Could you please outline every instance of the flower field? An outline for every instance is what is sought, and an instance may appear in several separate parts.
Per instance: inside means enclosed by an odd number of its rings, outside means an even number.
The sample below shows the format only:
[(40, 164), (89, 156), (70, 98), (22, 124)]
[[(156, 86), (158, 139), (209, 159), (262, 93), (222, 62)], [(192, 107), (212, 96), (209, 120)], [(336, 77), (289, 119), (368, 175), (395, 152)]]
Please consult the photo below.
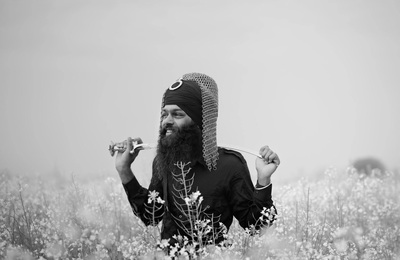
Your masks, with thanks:
[[(349, 169), (345, 172), (338, 172), (334, 169), (327, 169), (320, 180), (308, 181), (304, 179), (292, 184), (283, 186), (274, 186), (273, 197), (278, 212), (277, 219), (272, 226), (253, 236), (249, 236), (250, 230), (243, 230), (235, 221), (230, 229), (224, 246), (207, 246), (202, 252), (197, 254), (198, 259), (400, 259), (400, 178), (389, 172), (380, 177), (360, 175), (353, 169)], [(4, 172), (0, 174), (0, 259), (170, 259), (161, 249), (164, 241), (160, 241), (158, 227), (146, 227), (134, 216), (122, 187), (117, 177), (94, 181), (89, 183), (83, 182), (71, 176), (68, 181), (61, 183), (49, 179), (39, 178), (15, 177)], [(188, 245), (174, 252), (178, 259), (188, 259), (188, 252), (193, 249)]]

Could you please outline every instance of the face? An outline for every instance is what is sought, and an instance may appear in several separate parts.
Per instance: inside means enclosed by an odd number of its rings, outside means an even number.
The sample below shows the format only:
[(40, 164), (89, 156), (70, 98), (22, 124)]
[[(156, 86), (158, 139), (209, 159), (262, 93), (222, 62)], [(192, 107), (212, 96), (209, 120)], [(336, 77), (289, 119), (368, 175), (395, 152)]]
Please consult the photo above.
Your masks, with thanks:
[(180, 129), (185, 126), (190, 126), (188, 125), (193, 124), (193, 121), (179, 106), (175, 105), (167, 105), (162, 109), (161, 116), (161, 121), (162, 133), (168, 136), (175, 133)]

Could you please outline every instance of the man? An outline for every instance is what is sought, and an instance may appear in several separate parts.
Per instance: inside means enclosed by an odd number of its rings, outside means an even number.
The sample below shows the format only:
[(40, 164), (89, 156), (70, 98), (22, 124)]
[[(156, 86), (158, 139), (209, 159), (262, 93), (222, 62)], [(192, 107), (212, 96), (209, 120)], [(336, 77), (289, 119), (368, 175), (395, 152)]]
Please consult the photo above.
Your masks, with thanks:
[[(272, 216), (275, 211), (271, 197), (271, 176), (277, 168), (280, 162), (278, 155), (267, 146), (263, 146), (259, 151), (261, 158), (256, 158), (257, 182), (253, 187), (246, 161), (240, 153), (230, 150), (218, 147), (216, 140), (216, 125), (218, 113), (218, 90), (215, 81), (207, 75), (196, 73), (190, 73), (185, 75), (166, 90), (163, 97), (159, 137), (156, 156), (153, 162), (153, 173), (150, 186), (146, 189), (140, 185), (131, 170), (131, 165), (137, 156), (140, 149), (131, 152), (133, 142), (142, 143), (141, 138), (129, 139), (117, 145), (121, 149), (116, 156), (116, 167), (134, 213), (148, 225), (156, 225), (159, 221), (163, 221), (161, 237), (169, 240), (172, 245), (176, 242), (176, 235), (186, 236), (190, 241), (204, 244), (211, 243), (217, 244), (223, 240), (225, 231), (229, 229), (234, 216), (243, 228), (254, 226), (258, 228), (263, 224), (260, 220), (263, 209), (272, 209)], [(272, 217), (267, 225), (273, 221)]]

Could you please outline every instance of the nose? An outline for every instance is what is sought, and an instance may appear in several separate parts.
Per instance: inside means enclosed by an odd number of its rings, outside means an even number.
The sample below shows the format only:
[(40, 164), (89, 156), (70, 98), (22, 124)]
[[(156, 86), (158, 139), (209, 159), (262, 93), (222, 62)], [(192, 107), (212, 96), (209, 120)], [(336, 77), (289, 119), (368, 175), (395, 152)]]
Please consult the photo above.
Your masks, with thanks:
[(174, 124), (173, 117), (172, 118), (171, 114), (168, 114), (167, 116), (163, 118), (162, 123), (163, 126), (169, 125), (173, 125)]

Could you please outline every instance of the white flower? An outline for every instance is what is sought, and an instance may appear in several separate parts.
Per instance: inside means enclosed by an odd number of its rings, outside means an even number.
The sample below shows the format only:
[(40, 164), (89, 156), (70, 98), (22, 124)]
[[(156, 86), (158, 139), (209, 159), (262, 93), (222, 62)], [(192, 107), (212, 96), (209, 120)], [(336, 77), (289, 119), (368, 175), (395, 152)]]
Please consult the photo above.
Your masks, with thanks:
[(202, 195), (199, 199), (198, 204), (201, 204), (203, 200), (203, 199)]
[(160, 247), (163, 248), (167, 248), (169, 245), (169, 240), (171, 239), (162, 239), (160, 243)]
[(152, 201), (156, 201), (157, 198), (159, 194), (159, 192), (155, 191), (149, 191), (149, 195), (148, 193), (149, 198), (148, 199), (148, 203), (151, 203)]
[(163, 204), (166, 202), (160, 198), (161, 197), (157, 197), (157, 203)]
[(192, 193), (192, 198), (195, 202), (200, 195), (201, 195), (200, 191), (195, 191), (197, 192)]
[[(189, 197), (184, 198), (186, 205), (188, 205), (188, 206), (196, 204), (196, 201), (199, 205), (203, 200), (203, 198), (204, 197), (200, 196), (201, 195), (200, 191), (195, 191), (197, 192), (193, 192)], [(198, 198), (200, 200), (197, 202)]]

